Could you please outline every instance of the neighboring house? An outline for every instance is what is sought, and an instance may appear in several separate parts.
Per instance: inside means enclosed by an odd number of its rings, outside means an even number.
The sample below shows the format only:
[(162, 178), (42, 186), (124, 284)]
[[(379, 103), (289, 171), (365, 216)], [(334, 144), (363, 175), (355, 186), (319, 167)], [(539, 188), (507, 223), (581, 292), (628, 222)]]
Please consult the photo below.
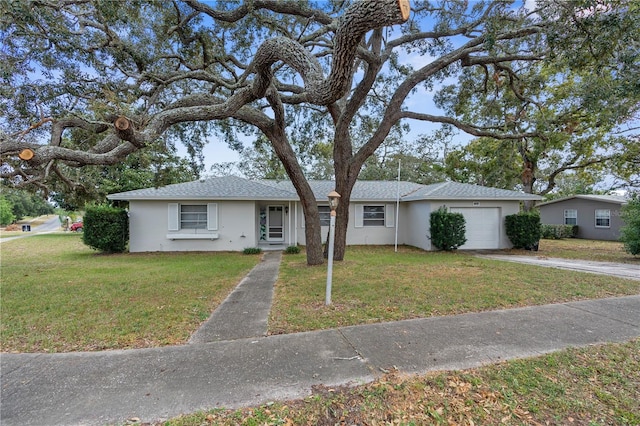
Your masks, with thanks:
[(576, 238), (599, 240), (618, 240), (620, 235), (620, 229), (623, 224), (620, 214), (621, 207), (628, 202), (624, 197), (612, 195), (577, 195), (538, 204), (542, 224), (555, 224), (578, 225)]
[[(107, 197), (112, 200), (129, 201), (130, 252), (176, 251), (240, 251), (247, 247), (305, 245), (304, 218), (299, 198), (290, 181), (253, 180), (230, 176), (112, 194)], [(540, 200), (541, 197), (518, 192), (451, 182), (428, 185), (391, 181), (358, 181), (352, 191), (346, 244), (392, 245), (396, 242), (430, 250), (429, 229), (430, 213), (444, 204), (453, 211), (462, 213), (466, 217), (467, 242), (461, 249), (486, 249), (509, 248), (511, 244), (505, 232), (504, 217), (518, 212), (521, 200)], [(329, 222), (329, 210), (327, 194), (333, 190), (335, 183), (331, 181), (310, 181), (320, 210), (322, 237), (326, 238)]]

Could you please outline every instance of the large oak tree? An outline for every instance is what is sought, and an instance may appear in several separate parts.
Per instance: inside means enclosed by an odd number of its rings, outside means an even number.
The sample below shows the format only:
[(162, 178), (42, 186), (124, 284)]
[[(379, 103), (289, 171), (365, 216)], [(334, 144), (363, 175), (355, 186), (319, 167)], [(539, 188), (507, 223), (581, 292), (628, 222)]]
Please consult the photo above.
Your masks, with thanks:
[[(30, 182), (45, 185), (52, 176), (65, 176), (69, 166), (116, 163), (132, 153), (154, 144), (185, 143), (197, 154), (209, 135), (233, 136), (234, 132), (256, 130), (268, 139), (301, 198), (305, 215), (308, 264), (323, 262), (318, 209), (291, 141), (301, 117), (331, 130), (325, 136), (332, 142), (336, 189), (342, 196), (336, 230), (336, 259), (344, 257), (350, 193), (361, 169), (395, 126), (414, 120), (448, 124), (477, 137), (486, 136), (503, 140), (542, 137), (545, 129), (513, 127), (512, 120), (474, 121), (474, 117), (434, 109), (428, 100), (440, 83), (477, 69), (492, 77), (498, 70), (514, 81), (528, 65), (550, 60), (559, 52), (565, 52), (572, 68), (601, 67), (610, 75), (618, 73), (621, 54), (630, 62), (637, 61), (637, 32), (628, 32), (628, 23), (639, 22), (633, 1), (538, 1), (533, 11), (507, 1), (480, 1), (442, 0), (413, 2), (410, 15), (403, 0), (377, 0), (315, 2), (264, 0), (206, 3), (193, 0), (115, 2), (92, 0), (41, 1), (2, 2), (2, 56), (0, 76), (3, 80), (1, 147), (3, 177), (19, 184)], [(468, 79), (463, 92), (473, 95), (487, 93), (483, 80)], [(506, 96), (519, 96), (520, 85), (508, 83)], [(99, 137), (73, 138), (68, 134), (75, 129)], [(523, 85), (531, 75), (523, 71)]]

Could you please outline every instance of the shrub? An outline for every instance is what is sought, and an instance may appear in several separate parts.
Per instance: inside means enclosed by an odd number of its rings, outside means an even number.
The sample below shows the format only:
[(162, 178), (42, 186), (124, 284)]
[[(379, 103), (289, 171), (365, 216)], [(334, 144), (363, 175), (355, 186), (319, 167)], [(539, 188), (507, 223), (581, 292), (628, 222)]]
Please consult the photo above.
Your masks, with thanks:
[(505, 221), (507, 235), (515, 248), (523, 248), (529, 250), (533, 249), (537, 250), (538, 245), (541, 235), (541, 227), (539, 214), (534, 213), (520, 213), (506, 216)]
[(297, 254), (301, 251), (299, 247), (295, 245), (291, 245), (286, 248), (285, 251), (286, 254)]
[(126, 210), (105, 205), (87, 208), (83, 221), (83, 242), (87, 245), (98, 250), (109, 253), (120, 253), (125, 251), (129, 238), (128, 214)]
[(248, 247), (243, 250), (243, 253), (247, 255), (260, 254), (262, 251), (262, 249), (258, 247)]
[(578, 229), (577, 225), (569, 225), (547, 224), (541, 224), (541, 238), (546, 239), (553, 239), (574, 238), (577, 234)]
[(621, 234), (620, 240), (624, 243), (625, 252), (634, 255), (640, 254), (640, 195), (635, 195), (627, 204), (622, 207), (621, 214), (622, 219), (625, 224), (620, 230)]
[(448, 211), (446, 206), (442, 206), (438, 210), (431, 213), (430, 218), (430, 226), (431, 240), (434, 246), (439, 249), (449, 251), (454, 250), (463, 245), (466, 241), (465, 233), (466, 233), (464, 216), (460, 213), (453, 213)]
[(16, 216), (13, 213), (13, 206), (11, 202), (7, 200), (4, 196), (0, 196), (0, 225), (5, 226), (3, 225), (8, 225), (12, 223), (16, 220)]

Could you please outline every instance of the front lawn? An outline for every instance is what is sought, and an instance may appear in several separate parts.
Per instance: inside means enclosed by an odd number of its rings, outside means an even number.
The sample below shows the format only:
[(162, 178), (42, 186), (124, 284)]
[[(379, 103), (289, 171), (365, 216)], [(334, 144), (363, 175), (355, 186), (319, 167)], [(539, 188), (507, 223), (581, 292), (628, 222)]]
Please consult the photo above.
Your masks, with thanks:
[[(2, 246), (1, 350), (7, 352), (51, 352), (150, 347), (185, 343), (189, 337), (259, 260), (261, 256), (249, 256), (238, 253), (158, 253), (109, 255), (99, 254), (82, 244), (80, 235), (68, 233), (41, 235), (5, 242)], [(269, 322), (269, 333), (276, 334), (422, 317), (640, 293), (640, 282), (604, 276), (481, 259), (465, 253), (438, 253), (403, 247), (395, 254), (392, 247), (349, 247), (345, 261), (334, 263), (332, 306), (325, 307), (326, 266), (307, 267), (304, 253), (284, 256), (275, 290), (275, 298)]]
[(248, 256), (235, 253), (161, 253), (104, 255), (90, 249), (81, 242), (81, 234), (59, 234), (37, 235), (2, 243), (1, 334), (1, 350), (7, 352), (56, 352), (149, 347), (184, 343), (197, 328), (259, 260), (259, 256)]
[(308, 267), (303, 254), (284, 257), (275, 290), (275, 301), (270, 315), (269, 328), (271, 333), (277, 334), (387, 321), (516, 307), (640, 293), (640, 282), (599, 275), (482, 259), (463, 252), (427, 252), (409, 247), (400, 247), (397, 254), (392, 247), (361, 246), (348, 248), (344, 261), (334, 263), (332, 305), (325, 308), (326, 266)]

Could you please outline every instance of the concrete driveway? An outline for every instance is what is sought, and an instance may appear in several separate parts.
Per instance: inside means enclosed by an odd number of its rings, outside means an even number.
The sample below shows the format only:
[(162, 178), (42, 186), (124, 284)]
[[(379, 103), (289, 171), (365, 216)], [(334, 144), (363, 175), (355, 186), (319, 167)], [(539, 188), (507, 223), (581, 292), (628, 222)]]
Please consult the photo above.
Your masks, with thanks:
[(630, 264), (591, 261), (571, 259), (553, 258), (542, 256), (508, 255), (492, 254), (478, 254), (477, 257), (527, 264), (591, 273), (606, 275), (635, 280), (640, 280), (640, 265)]

